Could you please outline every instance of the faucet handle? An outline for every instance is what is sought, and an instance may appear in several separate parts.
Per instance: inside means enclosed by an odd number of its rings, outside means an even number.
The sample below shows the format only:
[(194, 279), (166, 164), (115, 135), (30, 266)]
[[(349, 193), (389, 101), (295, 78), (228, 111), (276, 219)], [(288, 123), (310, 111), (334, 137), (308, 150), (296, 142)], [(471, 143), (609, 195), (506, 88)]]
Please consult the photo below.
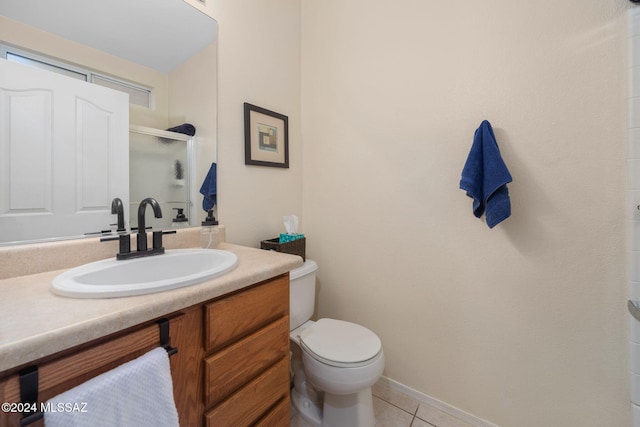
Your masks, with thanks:
[(104, 242), (116, 240), (119, 240), (119, 251), (116, 255), (117, 259), (123, 259), (131, 252), (130, 247), (130, 234), (126, 233), (127, 234), (119, 234), (118, 236), (108, 237), (104, 237), (100, 239), (100, 242)]
[(160, 231), (155, 231), (152, 233), (153, 247), (154, 250), (159, 250), (160, 248), (163, 252), (164, 250), (162, 240), (162, 236), (166, 234), (176, 234), (176, 230), (169, 230), (165, 231), (159, 230)]

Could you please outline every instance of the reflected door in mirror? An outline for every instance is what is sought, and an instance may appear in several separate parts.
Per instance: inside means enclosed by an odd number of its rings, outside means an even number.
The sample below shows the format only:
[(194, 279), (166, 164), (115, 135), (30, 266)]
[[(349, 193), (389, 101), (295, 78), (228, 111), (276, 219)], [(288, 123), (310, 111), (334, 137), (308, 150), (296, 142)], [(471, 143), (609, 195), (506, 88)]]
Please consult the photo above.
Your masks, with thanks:
[(65, 235), (69, 236), (108, 229), (112, 219), (110, 207), (114, 196), (128, 202), (128, 131), (129, 113), (128, 96), (122, 93), (23, 65), (0, 60), (0, 158), (2, 182), (0, 190), (0, 242), (37, 239)]

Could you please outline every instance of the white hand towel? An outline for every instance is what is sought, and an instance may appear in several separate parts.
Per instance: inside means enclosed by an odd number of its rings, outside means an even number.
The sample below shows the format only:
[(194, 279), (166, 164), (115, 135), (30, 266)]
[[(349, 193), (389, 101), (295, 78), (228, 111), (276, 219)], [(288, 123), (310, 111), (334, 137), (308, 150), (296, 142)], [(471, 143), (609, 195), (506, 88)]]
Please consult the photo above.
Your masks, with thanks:
[(173, 388), (168, 356), (165, 349), (159, 347), (142, 356), (94, 378), (49, 400), (45, 406), (50, 409), (44, 413), (45, 427), (127, 427), (132, 426), (175, 427), (179, 426), (178, 416), (173, 396)]

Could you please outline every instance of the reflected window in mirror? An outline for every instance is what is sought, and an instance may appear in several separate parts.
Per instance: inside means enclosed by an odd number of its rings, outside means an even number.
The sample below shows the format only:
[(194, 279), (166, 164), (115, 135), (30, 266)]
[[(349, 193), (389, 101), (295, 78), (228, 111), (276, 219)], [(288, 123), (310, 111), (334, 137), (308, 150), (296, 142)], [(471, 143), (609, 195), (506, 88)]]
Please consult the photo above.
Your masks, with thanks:
[(123, 92), (129, 94), (129, 103), (146, 108), (151, 108), (152, 94), (152, 89), (140, 84), (109, 76), (103, 75), (92, 70), (76, 66), (70, 63), (49, 57), (45, 55), (27, 51), (14, 46), (0, 44), (0, 57), (7, 59), (8, 61), (15, 62), (60, 74), (73, 78)]

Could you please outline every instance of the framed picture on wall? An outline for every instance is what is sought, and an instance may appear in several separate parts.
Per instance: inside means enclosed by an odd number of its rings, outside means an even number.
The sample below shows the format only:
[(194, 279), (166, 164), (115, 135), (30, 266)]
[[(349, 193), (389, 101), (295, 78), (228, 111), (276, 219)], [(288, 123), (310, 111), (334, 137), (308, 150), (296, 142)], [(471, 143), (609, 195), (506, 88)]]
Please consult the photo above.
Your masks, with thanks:
[(285, 168), (289, 168), (288, 123), (288, 117), (284, 115), (244, 102), (245, 140), (245, 164)]

